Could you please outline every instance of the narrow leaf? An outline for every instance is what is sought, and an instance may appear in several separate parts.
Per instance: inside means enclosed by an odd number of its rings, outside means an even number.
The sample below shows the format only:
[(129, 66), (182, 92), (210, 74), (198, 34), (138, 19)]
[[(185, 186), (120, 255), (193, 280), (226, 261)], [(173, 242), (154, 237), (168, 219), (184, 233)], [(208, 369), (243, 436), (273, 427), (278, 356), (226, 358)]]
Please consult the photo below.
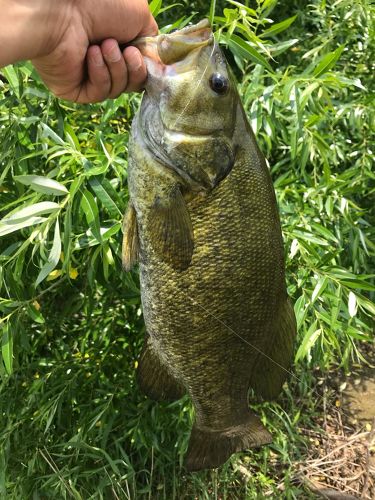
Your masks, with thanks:
[(356, 295), (351, 291), (349, 292), (348, 301), (348, 310), (350, 317), (352, 317), (356, 316), (357, 310), (357, 304)]
[(240, 54), (243, 58), (252, 60), (254, 63), (259, 64), (267, 68), (271, 72), (273, 72), (271, 66), (264, 57), (257, 50), (252, 47), (245, 41), (237, 35), (233, 34), (227, 40), (228, 45), (234, 54)]
[(49, 255), (48, 260), (43, 266), (35, 282), (35, 286), (37, 286), (54, 270), (58, 263), (60, 258), (61, 252), (61, 243), (59, 223), (58, 218), (56, 221), (55, 227), (53, 244)]
[(20, 92), (18, 75), (17, 75), (16, 71), (12, 65), (10, 65), (1, 69), (1, 71), (7, 79), (9, 83), (10, 86), (14, 92), (18, 99), (20, 96)]
[(94, 177), (89, 180), (89, 183), (96, 195), (108, 212), (112, 217), (116, 217), (119, 215), (123, 215), (108, 192), (100, 181), (97, 177)]
[(41, 128), (42, 126), (43, 132), (43, 137), (47, 137), (51, 139), (54, 142), (62, 146), (66, 146), (66, 144), (62, 138), (47, 125), (44, 123), (40, 123)]
[(324, 277), (320, 277), (316, 285), (312, 294), (311, 300), (311, 304), (313, 304), (317, 298), (319, 298), (324, 291), (326, 287), (328, 282), (328, 279), (325, 275)]
[(43, 217), (32, 217), (28, 219), (18, 223), (8, 224), (3, 224), (0, 220), (0, 237), (31, 226), (35, 225), (40, 224), (48, 220), (47, 218)]
[(11, 376), (13, 369), (13, 339), (12, 335), (11, 326), (9, 322), (2, 328), (2, 356), (6, 371)]
[(160, 10), (162, 4), (162, 0), (152, 0), (152, 1), (149, 6), (149, 8), (153, 16), (156, 17), (158, 14)]
[(100, 242), (102, 241), (100, 231), (99, 214), (97, 205), (93, 196), (87, 189), (82, 194), (81, 207), (85, 215), (88, 224), (95, 238)]
[(54, 212), (60, 209), (59, 203), (51, 202), (41, 202), (26, 207), (18, 210), (0, 221), (0, 224), (17, 224), (27, 219), (40, 215)]
[(317, 321), (315, 321), (310, 327), (305, 335), (301, 345), (297, 351), (295, 359), (296, 363), (300, 359), (304, 358), (309, 354), (311, 349), (320, 335), (321, 333), (321, 328), (316, 329)]
[(13, 177), (15, 180), (25, 185), (29, 186), (34, 190), (41, 193), (60, 196), (67, 194), (68, 192), (67, 188), (63, 185), (55, 180), (46, 177), (34, 175), (21, 175)]
[(344, 48), (344, 46), (342, 45), (339, 47), (334, 51), (329, 53), (324, 56), (323, 57), (314, 69), (313, 74), (315, 77), (319, 77), (333, 68), (340, 56)]
[(209, 19), (211, 26), (213, 26), (215, 14), (216, 8), (216, 0), (211, 0), (210, 4)]
[(264, 32), (258, 36), (262, 37), (269, 37), (274, 36), (284, 31), (289, 28), (290, 25), (296, 20), (297, 16), (298, 15), (294, 15), (294, 16), (288, 18), (281, 22), (277, 23), (273, 25), (269, 28), (263, 31)]

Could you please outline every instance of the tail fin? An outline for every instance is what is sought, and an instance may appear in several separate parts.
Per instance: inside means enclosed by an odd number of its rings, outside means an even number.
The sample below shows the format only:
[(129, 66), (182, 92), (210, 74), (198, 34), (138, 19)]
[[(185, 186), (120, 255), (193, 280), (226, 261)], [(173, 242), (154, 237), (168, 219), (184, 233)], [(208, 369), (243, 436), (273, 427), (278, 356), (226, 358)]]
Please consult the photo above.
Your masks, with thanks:
[(273, 440), (271, 435), (255, 415), (249, 414), (248, 420), (240, 425), (221, 430), (201, 429), (194, 425), (191, 435), (185, 465), (188, 471), (196, 471), (208, 468), (215, 468), (223, 464), (233, 453), (245, 450), (251, 447), (257, 447), (269, 443)]

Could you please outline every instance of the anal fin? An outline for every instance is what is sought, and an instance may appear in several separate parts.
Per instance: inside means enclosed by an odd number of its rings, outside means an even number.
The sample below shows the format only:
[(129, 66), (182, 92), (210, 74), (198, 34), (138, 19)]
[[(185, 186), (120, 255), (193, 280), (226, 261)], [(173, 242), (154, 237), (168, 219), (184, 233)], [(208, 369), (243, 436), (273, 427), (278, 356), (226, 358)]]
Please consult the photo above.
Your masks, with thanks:
[(137, 373), (137, 380), (141, 390), (151, 399), (158, 401), (175, 401), (179, 399), (184, 395), (186, 391), (182, 384), (179, 383), (160, 359), (158, 355), (153, 348), (149, 337), (146, 337), (142, 353), (139, 362)]

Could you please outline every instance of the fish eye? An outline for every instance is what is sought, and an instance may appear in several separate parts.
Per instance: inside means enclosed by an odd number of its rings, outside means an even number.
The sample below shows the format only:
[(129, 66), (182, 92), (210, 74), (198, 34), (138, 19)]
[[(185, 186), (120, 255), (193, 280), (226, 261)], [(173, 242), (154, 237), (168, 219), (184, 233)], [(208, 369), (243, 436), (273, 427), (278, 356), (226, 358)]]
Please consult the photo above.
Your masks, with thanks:
[(210, 78), (210, 86), (213, 91), (219, 95), (224, 95), (228, 92), (229, 88), (229, 82), (227, 78), (221, 74), (219, 73), (214, 73)]

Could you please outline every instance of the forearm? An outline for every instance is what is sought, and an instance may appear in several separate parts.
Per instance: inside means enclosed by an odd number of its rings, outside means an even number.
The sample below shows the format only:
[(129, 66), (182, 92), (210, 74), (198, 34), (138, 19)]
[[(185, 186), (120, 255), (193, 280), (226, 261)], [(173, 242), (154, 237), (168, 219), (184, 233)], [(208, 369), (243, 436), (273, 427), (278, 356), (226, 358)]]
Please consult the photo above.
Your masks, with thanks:
[(53, 42), (53, 37), (51, 37), (51, 26), (52, 28), (52, 35), (56, 30), (53, 29), (54, 25), (58, 31), (59, 14), (59, 10), (58, 6), (62, 0), (0, 0), (0, 67), (22, 60), (36, 58), (43, 54), (48, 50), (48, 46)]

